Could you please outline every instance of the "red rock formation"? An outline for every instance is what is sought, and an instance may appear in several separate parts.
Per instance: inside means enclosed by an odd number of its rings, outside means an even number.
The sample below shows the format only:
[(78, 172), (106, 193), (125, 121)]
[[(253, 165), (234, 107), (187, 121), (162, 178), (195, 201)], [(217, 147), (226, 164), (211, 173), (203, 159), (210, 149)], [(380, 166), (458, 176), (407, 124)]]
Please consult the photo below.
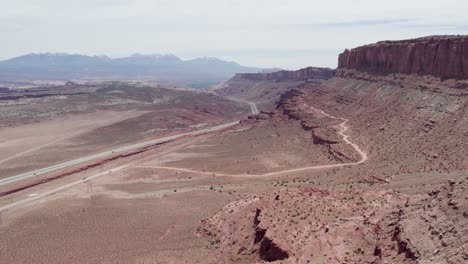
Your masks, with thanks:
[(251, 73), (237, 74), (233, 79), (244, 79), (258, 81), (268, 80), (279, 81), (286, 81), (293, 80), (295, 81), (313, 79), (328, 79), (332, 77), (334, 72), (332, 69), (326, 68), (309, 67), (295, 71), (281, 71), (269, 73)]
[(344, 53), (340, 54), (338, 68), (346, 68), (381, 74), (397, 73), (427, 75), (431, 75), (443, 78), (468, 79), (468, 36), (435, 36), (399, 41), (383, 41), (349, 50), (345, 50)]

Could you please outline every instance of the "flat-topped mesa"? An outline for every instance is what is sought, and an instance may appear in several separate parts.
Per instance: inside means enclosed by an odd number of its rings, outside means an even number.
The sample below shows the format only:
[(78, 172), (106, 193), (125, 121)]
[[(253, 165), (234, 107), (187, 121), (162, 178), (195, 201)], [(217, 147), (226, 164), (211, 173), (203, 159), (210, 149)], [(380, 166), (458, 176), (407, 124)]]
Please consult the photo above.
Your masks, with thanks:
[(244, 79), (258, 81), (267, 81), (265, 80), (274, 81), (301, 81), (311, 79), (325, 79), (323, 80), (329, 79), (333, 76), (334, 72), (332, 69), (326, 68), (310, 67), (309, 67), (295, 71), (284, 71), (286, 70), (276, 72), (268, 73), (244, 73), (236, 74), (235, 79)]
[(344, 68), (380, 74), (402, 73), (405, 74), (432, 75), (444, 79), (454, 78), (455, 79), (468, 79), (468, 35), (455, 35), (453, 36), (433, 36), (407, 40), (395, 41), (383, 41), (372, 44), (359, 47), (349, 50), (345, 50), (339, 57), (338, 68)]

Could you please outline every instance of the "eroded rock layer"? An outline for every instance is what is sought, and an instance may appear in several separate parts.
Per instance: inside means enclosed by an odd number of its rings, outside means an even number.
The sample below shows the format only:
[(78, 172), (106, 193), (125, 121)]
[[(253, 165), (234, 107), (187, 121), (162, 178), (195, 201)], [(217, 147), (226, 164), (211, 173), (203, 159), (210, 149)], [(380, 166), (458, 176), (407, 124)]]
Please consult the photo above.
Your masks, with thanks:
[[(200, 224), (199, 233), (212, 241), (212, 246), (219, 251), (217, 262), (232, 263), (262, 263), (275, 261), (286, 263), (463, 263), (468, 260), (467, 249), (467, 169), (468, 105), (467, 36), (444, 36), (394, 42), (382, 42), (347, 51), (340, 56), (340, 68), (334, 71), (334, 77), (316, 82), (301, 78), (283, 79), (265, 75), (239, 75), (225, 87), (224, 93), (248, 95), (244, 98), (275, 98), (275, 109), (248, 119), (257, 125), (269, 122), (299, 122), (302, 131), (309, 134), (316, 154), (347, 166), (328, 170), (315, 174), (311, 171), (296, 172), (291, 183), (282, 178), (272, 183), (273, 190), (248, 196), (243, 196)], [(344, 140), (343, 134), (360, 149), (354, 148)], [(366, 159), (359, 155), (359, 149), (364, 150)]]
[(333, 75), (333, 70), (326, 68), (311, 67), (307, 67), (296, 71), (281, 71), (269, 73), (245, 73), (237, 74), (234, 78), (246, 79), (250, 80), (263, 81), (267, 80), (274, 81), (302, 80), (317, 79), (330, 79)]
[(281, 263), (459, 263), (465, 263), (468, 258), (466, 240), (467, 225), (465, 208), (466, 204), (467, 182), (466, 178), (458, 181), (451, 180), (432, 189), (425, 194), (408, 195), (389, 190), (372, 191), (353, 188), (342, 190), (307, 188), (266, 193), (236, 201), (226, 206), (215, 215), (201, 222), (198, 233), (211, 240), (220, 253), (215, 263), (261, 263), (277, 261)]
[(383, 41), (373, 44), (367, 45), (344, 51), (339, 57), (338, 68), (343, 68), (359, 70), (382, 74), (397, 73), (424, 75), (431, 75), (443, 78), (468, 79), (468, 36), (433, 36), (415, 39), (398, 41)]
[(333, 77), (334, 73), (334, 70), (326, 68), (309, 67), (295, 71), (282, 71), (270, 73), (262, 73), (252, 74), (248, 73), (238, 74), (216, 90), (217, 94), (224, 96), (237, 98), (252, 102), (256, 102), (258, 107), (264, 110), (274, 110), (277, 101), (283, 93), (303, 83), (318, 84)]

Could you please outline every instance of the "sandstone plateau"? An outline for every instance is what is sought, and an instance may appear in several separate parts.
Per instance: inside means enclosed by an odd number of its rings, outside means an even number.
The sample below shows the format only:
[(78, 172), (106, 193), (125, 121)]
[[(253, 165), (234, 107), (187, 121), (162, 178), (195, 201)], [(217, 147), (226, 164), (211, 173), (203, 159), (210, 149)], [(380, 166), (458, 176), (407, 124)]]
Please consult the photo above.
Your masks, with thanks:
[(361, 70), (373, 73), (384, 74), (399, 73), (423, 75), (432, 75), (445, 79), (449, 78), (462, 79), (468, 78), (468, 36), (433, 36), (428, 37), (399, 41), (383, 41), (373, 44), (367, 45), (344, 51), (339, 57), (338, 68), (343, 68)]

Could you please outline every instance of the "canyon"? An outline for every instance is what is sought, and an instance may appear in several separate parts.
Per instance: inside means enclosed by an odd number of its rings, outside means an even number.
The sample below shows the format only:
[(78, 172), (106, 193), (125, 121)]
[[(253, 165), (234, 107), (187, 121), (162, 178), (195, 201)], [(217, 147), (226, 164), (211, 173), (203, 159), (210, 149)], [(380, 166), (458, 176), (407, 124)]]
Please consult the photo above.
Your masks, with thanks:
[[(466, 191), (468, 164), (467, 157), (468, 118), (467, 111), (468, 79), (466, 73), (466, 36), (438, 36), (411, 40), (380, 42), (345, 51), (339, 58), (339, 66), (330, 77), (321, 78), (314, 74), (315, 82), (303, 77), (306, 70), (265, 76), (240, 75), (228, 82), (225, 89), (243, 87), (239, 90), (230, 89), (233, 95), (240, 94), (264, 104), (264, 111), (253, 122), (261, 123), (284, 120), (296, 120), (322, 154), (328, 152), (327, 159), (352, 164), (360, 159), (357, 153), (337, 136), (339, 122), (330, 115), (349, 121), (350, 129), (349, 138), (364, 150), (369, 159), (358, 166), (349, 166), (326, 173), (331, 179), (325, 181), (309, 175), (299, 175), (292, 181), (279, 181), (273, 185), (289, 187), (245, 196), (202, 223), (199, 232), (209, 238), (219, 242), (219, 261), (230, 262), (347, 263), (464, 263), (468, 258), (466, 253), (468, 231)], [(258, 86), (264, 90), (279, 91), (276, 97), (258, 93)], [(290, 185), (306, 187), (294, 189)]]
[[(70, 84), (59, 92), (28, 90), (21, 92), (4, 91), (0, 100), (6, 110), (0, 117), (12, 132), (3, 134), (12, 138), (28, 126), (34, 127), (63, 118), (73, 119), (74, 114), (94, 113), (98, 110), (116, 111), (119, 118), (110, 124), (90, 128), (84, 133), (65, 141), (66, 147), (51, 144), (43, 153), (63, 148), (70, 157), (77, 151), (94, 151), (97, 145), (111, 147), (137, 140), (171, 135), (229, 121), (241, 120), (223, 130), (191, 135), (79, 165), (40, 178), (39, 184), (32, 180), (1, 187), (0, 208), (0, 260), (10, 263), (26, 263), (35, 260), (46, 263), (251, 263), (466, 263), (468, 259), (468, 159), (468, 89), (466, 36), (433, 36), (409, 40), (384, 41), (347, 50), (339, 56), (337, 69), (310, 67), (301, 70), (266, 73), (239, 73), (224, 83), (209, 89), (192, 91), (108, 83), (103, 87)], [(38, 116), (22, 102), (28, 102), (45, 114)], [(62, 110), (48, 111), (38, 108), (41, 102)], [(41, 160), (35, 155), (25, 155), (35, 167)], [(88, 109), (77, 107), (84, 98), (94, 106)], [(15, 163), (6, 163), (5, 172), (18, 170)], [(20, 118), (15, 115), (15, 109), (24, 113)], [(34, 248), (19, 253), (18, 248)], [(128, 119), (122, 114), (130, 111)]]

